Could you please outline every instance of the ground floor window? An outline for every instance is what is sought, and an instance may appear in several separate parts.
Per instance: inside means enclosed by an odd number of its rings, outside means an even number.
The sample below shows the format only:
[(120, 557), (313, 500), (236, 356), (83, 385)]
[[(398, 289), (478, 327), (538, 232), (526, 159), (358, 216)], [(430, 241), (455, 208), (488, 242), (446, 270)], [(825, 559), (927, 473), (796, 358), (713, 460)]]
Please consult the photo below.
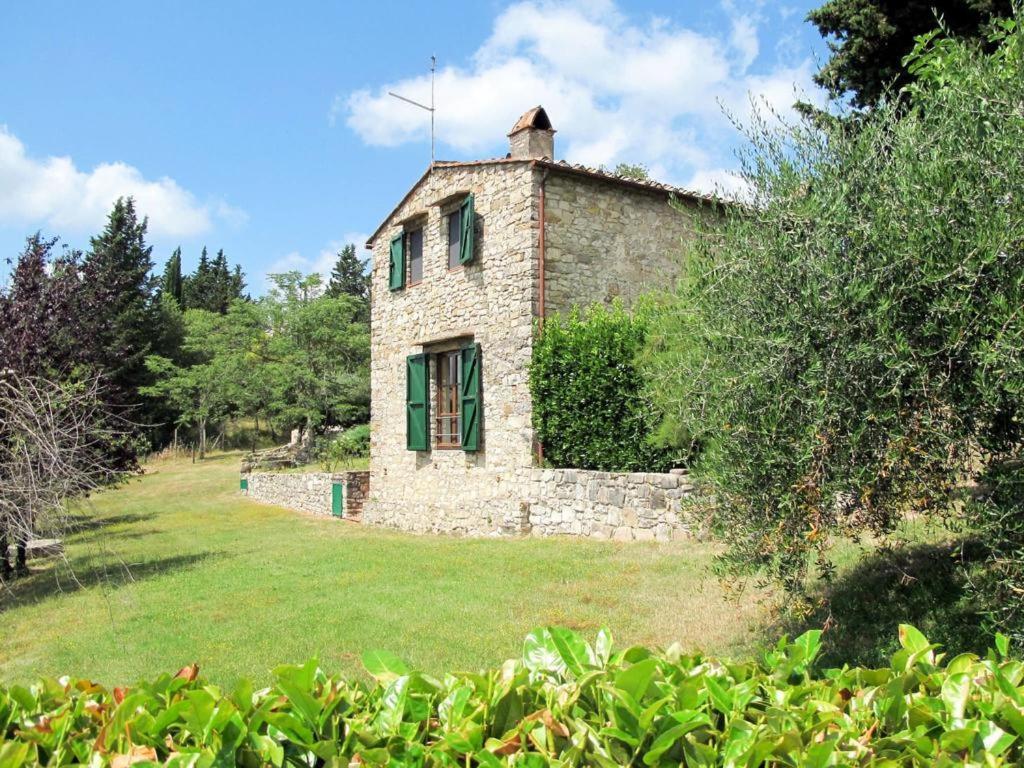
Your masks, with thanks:
[(436, 357), (437, 379), (437, 402), (435, 431), (437, 448), (457, 448), (461, 446), (461, 427), (460, 398), (462, 378), (462, 355), (460, 350), (438, 353)]
[(432, 449), (460, 449), (469, 453), (481, 450), (482, 387), (480, 344), (468, 343), (457, 349), (441, 349), (435, 352), (426, 351), (406, 357), (406, 449), (414, 451), (428, 451)]

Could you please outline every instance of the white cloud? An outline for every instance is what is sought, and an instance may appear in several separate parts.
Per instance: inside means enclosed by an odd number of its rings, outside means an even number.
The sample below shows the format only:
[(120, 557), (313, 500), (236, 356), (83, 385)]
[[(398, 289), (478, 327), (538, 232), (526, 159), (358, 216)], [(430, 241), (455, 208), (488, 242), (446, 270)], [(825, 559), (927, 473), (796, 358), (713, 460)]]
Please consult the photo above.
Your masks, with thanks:
[(684, 186), (688, 189), (732, 200), (742, 200), (749, 197), (749, 188), (747, 182), (736, 172), (728, 169), (720, 168), (698, 170)]
[(78, 169), (70, 157), (35, 158), (29, 155), (23, 143), (4, 126), (0, 124), (0, 223), (21, 224), (44, 224), (64, 234), (96, 231), (101, 227), (114, 201), (121, 196), (134, 196), (138, 212), (149, 217), (149, 232), (155, 236), (187, 237), (203, 234), (211, 229), (215, 218), (237, 226), (247, 219), (245, 212), (217, 199), (204, 205), (169, 177), (148, 181), (136, 167), (120, 162), (102, 163), (88, 172)]
[[(542, 102), (557, 127), (556, 154), (576, 162), (611, 165), (621, 161), (642, 162), (664, 173), (663, 180), (678, 182), (705, 168), (713, 169), (725, 162), (735, 138), (721, 112), (723, 106), (744, 123), (749, 118), (751, 96), (787, 113), (798, 92), (812, 92), (810, 60), (787, 61), (772, 68), (753, 68), (761, 50), (757, 26), (762, 22), (759, 5), (745, 12), (730, 1), (723, 6), (726, 22), (717, 35), (689, 29), (656, 17), (642, 24), (628, 19), (611, 0), (521, 0), (505, 8), (495, 20), (491, 33), (465, 67), (447, 66), (438, 70), (436, 85), (438, 143), (466, 156), (503, 150), (504, 134), (525, 109)], [(424, 75), (337, 97), (331, 107), (331, 121), (342, 118), (369, 145), (393, 146), (429, 138), (429, 116), (387, 95), (390, 90), (421, 102), (430, 102), (430, 78)]]
[(329, 280), (331, 272), (337, 259), (338, 252), (348, 244), (355, 244), (357, 256), (362, 260), (369, 260), (372, 253), (364, 247), (369, 235), (361, 232), (347, 232), (339, 239), (329, 241), (315, 256), (304, 256), (298, 251), (292, 251), (273, 262), (267, 270), (264, 280), (265, 286), (269, 285), (269, 275), (292, 271), (298, 271), (306, 275), (316, 272), (321, 275), (325, 283)]
[(754, 20), (746, 16), (735, 16), (732, 20), (732, 27), (730, 37), (731, 46), (740, 54), (741, 67), (745, 69), (751, 66), (758, 56), (759, 50), (759, 41)]

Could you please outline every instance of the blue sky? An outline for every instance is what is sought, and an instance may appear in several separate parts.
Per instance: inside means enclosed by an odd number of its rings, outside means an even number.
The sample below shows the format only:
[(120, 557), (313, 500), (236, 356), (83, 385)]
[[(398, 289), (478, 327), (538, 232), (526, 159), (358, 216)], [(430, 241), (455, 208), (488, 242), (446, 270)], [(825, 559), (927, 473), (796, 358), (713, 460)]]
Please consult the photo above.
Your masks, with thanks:
[(722, 115), (723, 106), (743, 120), (752, 93), (785, 110), (796, 91), (815, 98), (809, 78), (826, 53), (824, 44), (804, 18), (812, 2), (640, 2), (525, 0), (518, 2), (207, 2), (146, 3), (99, 0), (93, 3), (36, 1), (4, 4), (0, 12), (0, 259), (17, 255), (26, 235), (38, 230), (84, 248), (116, 196), (131, 193), (148, 216), (158, 269), (178, 243), (190, 268), (204, 243), (244, 265), (252, 292), (262, 292), (268, 271), (328, 269), (341, 243), (364, 240), (429, 163), (428, 115), (385, 95), (391, 89), (420, 100), (429, 100), (429, 55), (437, 54), (437, 158), (466, 159), (503, 155), (507, 149), (505, 134), (522, 112), (541, 102), (557, 128), (556, 158), (590, 164), (645, 163), (660, 180), (703, 189), (730, 188), (739, 137)]

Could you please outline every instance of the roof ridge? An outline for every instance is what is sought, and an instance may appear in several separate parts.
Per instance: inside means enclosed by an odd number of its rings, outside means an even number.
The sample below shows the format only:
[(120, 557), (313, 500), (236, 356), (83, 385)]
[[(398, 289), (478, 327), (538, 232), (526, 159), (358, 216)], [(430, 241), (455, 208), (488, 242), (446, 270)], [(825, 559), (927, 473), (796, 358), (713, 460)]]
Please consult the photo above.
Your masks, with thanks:
[(638, 189), (677, 195), (715, 205), (729, 205), (730, 201), (712, 194), (704, 193), (650, 179), (639, 179), (623, 176), (610, 171), (561, 160), (556, 161), (548, 158), (517, 158), (507, 156), (503, 157), (465, 161), (434, 161), (373, 233), (368, 242), (373, 242), (384, 226), (433, 170), (440, 169), (478, 166), (492, 164), (531, 164), (605, 180)]
[(688, 196), (704, 199), (713, 202), (725, 202), (715, 196), (688, 188), (663, 182), (649, 178), (639, 178), (623, 175), (601, 167), (588, 166), (581, 163), (572, 163), (563, 159), (558, 161), (549, 161), (556, 165), (589, 174), (660, 190), (678, 192)]

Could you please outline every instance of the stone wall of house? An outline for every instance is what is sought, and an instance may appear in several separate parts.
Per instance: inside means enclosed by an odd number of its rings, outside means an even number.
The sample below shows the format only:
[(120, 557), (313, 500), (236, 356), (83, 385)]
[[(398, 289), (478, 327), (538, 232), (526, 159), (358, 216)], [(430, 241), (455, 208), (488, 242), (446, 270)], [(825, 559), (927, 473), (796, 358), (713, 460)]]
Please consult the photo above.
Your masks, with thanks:
[[(623, 515), (616, 516), (614, 501), (569, 514), (565, 505), (537, 495), (528, 372), (539, 294), (539, 185), (545, 174), (546, 306), (548, 313), (620, 296), (628, 302), (650, 287), (667, 287), (680, 270), (683, 241), (692, 236), (697, 208), (673, 211), (664, 192), (638, 189), (511, 160), (472, 165), (439, 163), (414, 187), (381, 228), (373, 243), (371, 322), (371, 485), (362, 516), (365, 522), (411, 531), (476, 535), (520, 532), (533, 527), (540, 536), (587, 528), (585, 535), (671, 538), (680, 525), (650, 514), (650, 503), (640, 501), (643, 484), (628, 486)], [(406, 357), (455, 349), (470, 341), (480, 344), (482, 379), (482, 444), (476, 453), (436, 447), (436, 424), (431, 420), (432, 451), (406, 450)], [(420, 282), (392, 292), (388, 284), (389, 250), (393, 235), (423, 227), (423, 276)], [(476, 252), (472, 264), (449, 270), (447, 216), (471, 191), (474, 195)], [(436, 369), (432, 359), (429, 370), (431, 411), (437, 406)], [(571, 495), (579, 493), (578, 480), (558, 482), (572, 486)], [(587, 477), (587, 488), (606, 479)]]
[(556, 172), (549, 175), (545, 185), (545, 260), (546, 314), (568, 311), (575, 304), (607, 303), (618, 297), (628, 304), (645, 291), (655, 288), (669, 289), (680, 275), (685, 242), (694, 236), (695, 217), (707, 214), (708, 209), (698, 209), (695, 204), (686, 204), (682, 210), (673, 209), (665, 192), (628, 187), (609, 181)]
[(351, 471), (339, 473), (316, 472), (310, 473), (254, 472), (244, 475), (248, 482), (248, 489), (242, 492), (254, 500), (318, 515), (332, 515), (332, 487), (334, 483), (343, 483), (344, 518), (354, 521), (360, 521), (369, 483), (369, 471)]
[(692, 523), (682, 510), (682, 499), (695, 491), (686, 474), (616, 473), (583, 470), (534, 468), (529, 473), (529, 491), (521, 520), (522, 532), (537, 536), (570, 535), (621, 541), (644, 540), (666, 541), (689, 537), (692, 533)]
[[(537, 226), (534, 170), (528, 163), (497, 162), (486, 166), (437, 166), (393, 213), (373, 244), (371, 404), (371, 491), (364, 510), (364, 521), (419, 532), (475, 533), (498, 530), (506, 517), (516, 516), (520, 497), (515, 470), (531, 465), (532, 433), (527, 367), (531, 352)], [(482, 444), (477, 452), (437, 448), (419, 452), (406, 450), (406, 359), (409, 355), (457, 348), (470, 340), (481, 345), (482, 397)], [(423, 225), (423, 281), (398, 291), (388, 290), (389, 240), (397, 233)], [(449, 270), (447, 215), (470, 192), (474, 193), (476, 250), (472, 264)], [(432, 415), (436, 405), (436, 369), (430, 365)], [(431, 421), (432, 445), (437, 430)]]

